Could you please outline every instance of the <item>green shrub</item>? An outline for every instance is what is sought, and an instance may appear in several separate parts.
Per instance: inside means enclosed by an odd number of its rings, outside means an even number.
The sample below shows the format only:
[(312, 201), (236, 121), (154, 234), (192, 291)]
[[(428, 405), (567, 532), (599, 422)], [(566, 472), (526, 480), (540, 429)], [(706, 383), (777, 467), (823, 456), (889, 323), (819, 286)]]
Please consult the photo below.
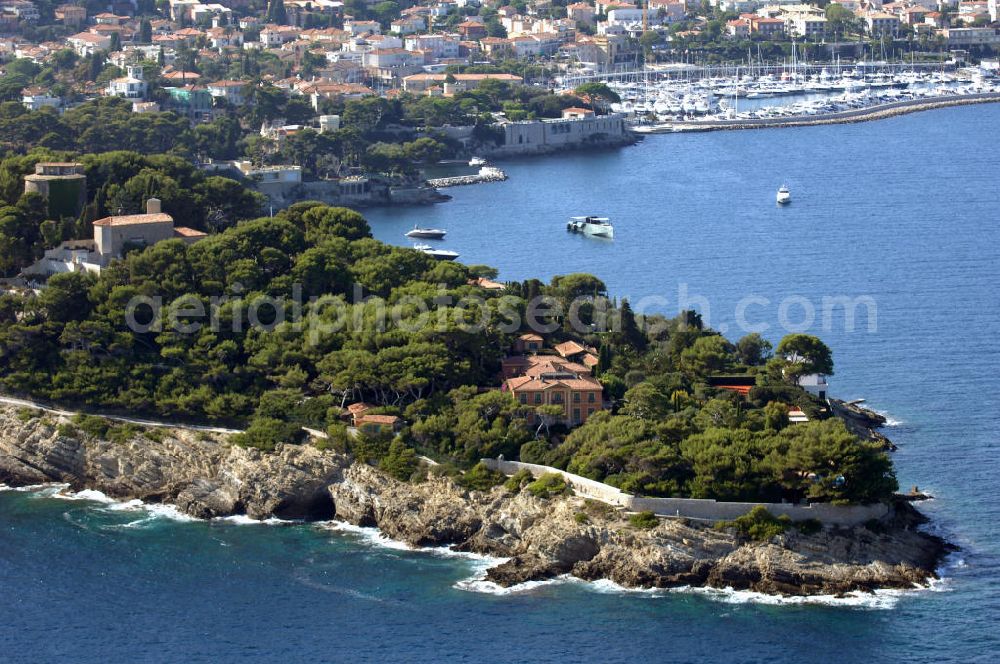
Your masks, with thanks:
[(520, 491), (523, 486), (533, 481), (533, 476), (527, 469), (522, 469), (507, 479), (503, 486), (510, 491), (515, 492)]
[(631, 515), (629, 518), (629, 523), (636, 528), (647, 529), (655, 528), (659, 524), (659, 520), (652, 511), (644, 511)]
[(549, 449), (549, 445), (546, 440), (536, 439), (522, 445), (519, 452), (520, 461), (527, 463), (546, 464), (548, 460)]
[(17, 418), (20, 422), (25, 423), (29, 422), (39, 415), (41, 412), (31, 408), (23, 407), (17, 410), (16, 415)]
[(57, 432), (60, 437), (71, 438), (75, 438), (79, 436), (80, 432), (78, 428), (69, 422), (58, 425)]
[(585, 499), (584, 503), (585, 511), (589, 516), (597, 518), (603, 518), (607, 519), (613, 516), (617, 510), (611, 505), (597, 500), (589, 499)]
[(327, 438), (316, 437), (313, 441), (313, 446), (320, 450), (332, 450), (342, 454), (346, 453), (350, 450), (351, 435), (348, 431), (345, 425), (339, 422), (334, 422), (327, 427)]
[(380, 469), (396, 479), (402, 481), (408, 481), (418, 467), (418, 462), (416, 452), (407, 446), (397, 437), (390, 444), (386, 454), (380, 460), (378, 465)]
[(536, 480), (527, 485), (527, 490), (534, 496), (545, 499), (555, 496), (562, 495), (568, 492), (569, 488), (561, 474), (557, 473), (545, 473)]
[(265, 417), (255, 417), (244, 433), (234, 435), (231, 440), (236, 445), (260, 449), (266, 451), (273, 451), (278, 443), (295, 443), (301, 439), (302, 433), (301, 428), (296, 425), (273, 418)]
[(574, 520), (579, 524), (584, 525), (590, 523), (590, 519), (588, 515), (583, 512), (578, 512), (574, 514)]
[(168, 436), (166, 429), (154, 427), (151, 427), (143, 430), (143, 435), (148, 439), (154, 442), (161, 443)]
[(84, 434), (96, 439), (103, 439), (107, 437), (108, 432), (112, 425), (107, 419), (96, 416), (81, 414), (77, 414), (72, 420)]
[(756, 541), (766, 541), (785, 532), (792, 524), (791, 520), (786, 514), (776, 518), (765, 507), (758, 505), (751, 509), (748, 513), (741, 516), (732, 521), (724, 521), (716, 523), (716, 528), (721, 530), (729, 528), (734, 528), (740, 536)]
[(459, 484), (468, 489), (473, 490), (486, 491), (504, 482), (504, 476), (500, 473), (489, 469), (483, 462), (479, 462), (459, 479)]
[(134, 438), (140, 434), (142, 430), (137, 425), (126, 423), (112, 425), (107, 428), (106, 437), (110, 442), (117, 444), (123, 444)]
[(350, 437), (348, 441), (348, 450), (359, 462), (377, 465), (388, 452), (391, 441), (391, 435), (380, 433), (366, 433), (359, 431), (357, 435)]
[(456, 480), (460, 478), (462, 474), (459, 468), (449, 462), (443, 462), (429, 467), (428, 472), (428, 476), (439, 477), (449, 477)]

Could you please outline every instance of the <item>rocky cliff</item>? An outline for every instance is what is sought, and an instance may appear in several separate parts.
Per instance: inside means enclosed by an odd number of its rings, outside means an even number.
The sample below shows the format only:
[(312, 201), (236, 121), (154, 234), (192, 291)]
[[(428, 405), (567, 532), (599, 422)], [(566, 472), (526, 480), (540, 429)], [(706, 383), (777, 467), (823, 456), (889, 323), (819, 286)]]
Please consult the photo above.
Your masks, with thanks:
[(0, 481), (13, 486), (63, 481), (75, 489), (92, 488), (117, 498), (170, 503), (199, 518), (239, 514), (320, 520), (333, 518), (364, 526), (378, 526), (386, 536), (418, 546), (444, 546), (508, 559), (487, 572), (487, 578), (503, 586), (566, 574), (589, 580), (606, 578), (628, 587), (713, 586), (787, 594), (831, 594), (879, 588), (910, 588), (932, 576), (949, 545), (914, 528), (922, 518), (908, 505), (900, 505), (891, 518), (873, 528), (829, 529), (808, 536), (792, 530), (767, 542), (750, 542), (706, 524), (665, 519), (652, 529), (634, 528), (623, 514), (607, 506), (571, 496), (543, 499), (497, 486), (489, 491), (467, 491), (446, 477), (433, 477), (419, 484), (399, 482), (370, 467), (308, 445), (285, 445), (270, 454), (229, 445), (224, 437), (182, 430), (163, 430), (135, 435), (121, 442), (96, 439), (53, 417), (11, 408), (0, 408)]

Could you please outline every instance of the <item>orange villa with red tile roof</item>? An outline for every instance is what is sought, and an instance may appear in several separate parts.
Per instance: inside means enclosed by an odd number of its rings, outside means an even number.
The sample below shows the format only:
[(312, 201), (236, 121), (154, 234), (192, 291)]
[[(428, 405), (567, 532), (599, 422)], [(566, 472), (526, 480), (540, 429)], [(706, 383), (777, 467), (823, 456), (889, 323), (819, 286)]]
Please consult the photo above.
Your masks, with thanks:
[[(593, 413), (604, 409), (603, 385), (591, 375), (591, 370), (597, 359), (590, 349), (574, 341), (568, 341), (557, 345), (555, 349), (558, 354), (538, 354), (544, 344), (544, 340), (539, 334), (527, 333), (520, 336), (515, 344), (515, 349), (522, 352), (529, 349), (534, 354), (509, 356), (500, 361), (503, 384), (502, 390), (509, 392), (521, 404), (532, 408), (544, 405), (553, 405), (563, 407), (562, 419), (567, 425), (574, 426), (585, 423)], [(535, 422), (536, 416), (532, 413), (528, 418), (530, 423)]]

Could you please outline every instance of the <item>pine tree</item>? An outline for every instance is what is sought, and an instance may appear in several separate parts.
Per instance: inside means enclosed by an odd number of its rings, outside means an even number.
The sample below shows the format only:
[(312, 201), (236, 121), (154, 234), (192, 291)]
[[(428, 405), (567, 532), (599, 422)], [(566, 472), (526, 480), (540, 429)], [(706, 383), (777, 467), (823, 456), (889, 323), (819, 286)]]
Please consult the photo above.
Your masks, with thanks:
[(267, 21), (274, 24), (281, 25), (287, 24), (287, 16), (283, 0), (271, 0), (267, 12)]
[(619, 332), (623, 341), (640, 351), (644, 350), (646, 346), (646, 340), (645, 336), (638, 326), (633, 312), (627, 299), (623, 299), (619, 310), (620, 318), (620, 328)]

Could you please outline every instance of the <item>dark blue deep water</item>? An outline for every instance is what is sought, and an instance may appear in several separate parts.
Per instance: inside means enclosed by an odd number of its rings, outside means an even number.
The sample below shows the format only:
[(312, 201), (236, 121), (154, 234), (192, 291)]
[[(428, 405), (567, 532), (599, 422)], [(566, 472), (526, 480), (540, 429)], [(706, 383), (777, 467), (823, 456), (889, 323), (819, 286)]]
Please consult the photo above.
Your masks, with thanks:
[[(603, 277), (616, 296), (667, 298), (654, 309), (676, 312), (679, 288), (708, 301), (710, 324), (738, 338), (737, 303), (757, 295), (745, 318), (770, 325), (764, 336), (781, 338), (781, 302), (793, 327), (815, 310), (810, 331), (823, 337), (835, 350), (834, 395), (866, 399), (896, 423), (885, 431), (901, 446), (895, 457), (901, 486), (918, 485), (938, 498), (923, 506), (941, 532), (963, 547), (936, 589), (848, 605), (779, 605), (686, 593), (649, 595), (565, 582), (504, 596), (471, 591), (463, 582), (482, 569), (476, 561), (380, 547), (368, 536), (304, 525), (276, 526), (186, 522), (95, 502), (56, 500), (36, 493), (0, 491), (0, 661), (438, 661), (485, 661), (994, 662), (1000, 652), (1000, 389), (998, 288), (1000, 284), (1000, 104), (930, 112), (866, 124), (784, 130), (656, 136), (622, 151), (505, 162), (509, 182), (450, 190), (455, 200), (434, 207), (368, 211), (376, 237), (404, 245), (403, 232), (416, 223), (448, 228), (446, 246), (461, 252), (463, 261), (496, 265), (507, 280), (585, 270)], [(823, 297), (872, 298), (877, 312), (872, 330), (861, 309), (853, 331), (847, 331), (842, 313), (823, 326)], [(617, 240), (606, 243), (565, 234), (565, 216), (604, 213), (616, 221)], [(795, 201), (784, 210), (774, 206), (774, 192), (786, 181)]]

